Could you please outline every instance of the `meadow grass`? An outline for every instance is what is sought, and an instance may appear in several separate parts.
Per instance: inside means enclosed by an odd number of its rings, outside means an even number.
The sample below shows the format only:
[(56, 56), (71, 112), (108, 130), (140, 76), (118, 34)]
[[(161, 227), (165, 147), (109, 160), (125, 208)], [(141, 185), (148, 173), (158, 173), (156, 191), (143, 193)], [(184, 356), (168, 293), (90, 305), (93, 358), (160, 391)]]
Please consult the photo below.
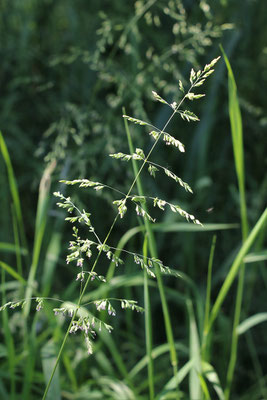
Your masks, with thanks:
[[(141, 171), (147, 166), (151, 175), (158, 174), (161, 166), (151, 161), (149, 157), (160, 139), (183, 151), (183, 145), (176, 139), (164, 133), (169, 119), (162, 130), (153, 126), (152, 136), (155, 141), (147, 155), (140, 149), (134, 150), (128, 122), (150, 127), (150, 123), (125, 115), (124, 122), (130, 154), (118, 153), (112, 157), (132, 161), (134, 180), (124, 197), (115, 204), (119, 211), (102, 243), (91, 223), (89, 213), (78, 208), (69, 198), (58, 192), (59, 204), (71, 212), (77, 210), (77, 215), (68, 217), (74, 223), (84, 223), (95, 240), (91, 245), (99, 247), (90, 271), (84, 271), (84, 253), (91, 249), (74, 229), (74, 239), (67, 259), (80, 264), (80, 284), (74, 283), (62, 295), (62, 300), (52, 296), (52, 302), (60, 301), (61, 307), (55, 309), (48, 298), (52, 285), (54, 271), (59, 258), (62, 235), (58, 226), (48, 241), (45, 235), (47, 224), (47, 210), (51, 207), (50, 182), (54, 164), (50, 164), (45, 171), (39, 189), (33, 246), (31, 254), (27, 245), (22, 211), (14, 173), (7, 148), (2, 133), (0, 137), (1, 152), (6, 165), (13, 208), (14, 245), (2, 242), (0, 249), (4, 254), (11, 250), (16, 256), (11, 265), (1, 260), (2, 315), (4, 343), (2, 353), (5, 361), (1, 373), (0, 393), (5, 398), (62, 398), (62, 377), (67, 376), (70, 383), (65, 398), (76, 398), (71, 393), (78, 393), (82, 398), (169, 399), (173, 398), (208, 399), (229, 399), (234, 378), (239, 336), (246, 333), (254, 326), (267, 320), (266, 313), (255, 314), (240, 322), (245, 274), (244, 261), (266, 260), (266, 252), (259, 251), (248, 255), (252, 245), (263, 236), (267, 218), (267, 209), (249, 231), (246, 213), (241, 113), (239, 109), (235, 83), (229, 62), (224, 54), (229, 74), (229, 112), (231, 123), (234, 155), (240, 195), (242, 242), (216, 296), (212, 295), (212, 274), (216, 251), (215, 236), (207, 248), (207, 289), (204, 297), (193, 278), (178, 270), (169, 269), (158, 258), (156, 232), (203, 232), (237, 228), (234, 224), (206, 224), (202, 227), (196, 218), (176, 205), (154, 197), (152, 201), (158, 209), (170, 208), (196, 224), (172, 223), (153, 223), (147, 206), (151, 200), (145, 196), (144, 183), (141, 179)], [(121, 353), (120, 341), (108, 331), (107, 314), (103, 315), (104, 310), (114, 314), (113, 303), (118, 301), (123, 307), (142, 311), (137, 304), (125, 296), (108, 297), (115, 293), (132, 294), (137, 287), (142, 289), (145, 313), (143, 326), (145, 334), (144, 350), (137, 353), (143, 356), (138, 360), (134, 355), (130, 366)], [(234, 320), (229, 325), (228, 335), (232, 331), (228, 368), (225, 376), (220, 377), (216, 369), (216, 356), (213, 352), (212, 342), (217, 328), (215, 323), (238, 275)], [(97, 367), (91, 368), (92, 376), (85, 389), (80, 384), (77, 369), (69, 351), (64, 348), (70, 333), (74, 328), (84, 333), (87, 349), (96, 362)], [(129, 229), (114, 248), (107, 244), (116, 222), (126, 215), (128, 203), (133, 203), (139, 216), (139, 226)], [(175, 304), (183, 304), (188, 320), (188, 336), (184, 342), (176, 337), (177, 327), (174, 328), (168, 302), (175, 298)], [(167, 341), (163, 345), (154, 344), (153, 337), (157, 318), (153, 311), (152, 298), (158, 290)], [(134, 258), (143, 267), (143, 271), (125, 275), (117, 273), (116, 264), (124, 257)], [(87, 335), (85, 323), (92, 322), (94, 315), (86, 308), (89, 303), (96, 306), (100, 316), (95, 322), (97, 327), (102, 326), (93, 350), (91, 337)], [(122, 337), (129, 336), (129, 349), (139, 348), (140, 340), (131, 330), (134, 325), (132, 317), (126, 314), (128, 326), (125, 333), (123, 327), (119, 328)], [(22, 324), (22, 339), (18, 341), (11, 329), (14, 323), (8, 308), (16, 309)], [(184, 89), (181, 81), (180, 89), (184, 99), (193, 100), (194, 96), (191, 90), (204, 74), (204, 68), (203, 73), (191, 72), (189, 92), (182, 93)], [(105, 278), (96, 273), (100, 256), (109, 253), (111, 260)], [(68, 185), (77, 184), (102, 190), (109, 187), (101, 183), (85, 180), (65, 181)], [(125, 249), (132, 238), (141, 234), (142, 249), (138, 254)], [(198, 120), (192, 112), (180, 111), (180, 104), (168, 104), (172, 110), (171, 118), (178, 112), (186, 120)], [(165, 275), (179, 279), (186, 288), (180, 293), (162, 280)], [(89, 361), (80, 339), (71, 338), (75, 346), (80, 345), (82, 350), (78, 353), (84, 367)], [(165, 175), (187, 189), (187, 184), (166, 168), (162, 167)], [(72, 316), (66, 331), (63, 318), (54, 316), (53, 308), (58, 314), (68, 313)], [(38, 311), (42, 307), (42, 312), (33, 314), (29, 311), (34, 300)], [(99, 285), (88, 288), (93, 279), (99, 279)], [(74, 293), (73, 301), (67, 302), (67, 292)], [(43, 265), (43, 276), (38, 278), (39, 264)], [(154, 92), (155, 99), (166, 104), (164, 99)], [(260, 385), (261, 394), (265, 393), (264, 380)], [(159, 369), (163, 355), (165, 370)], [(137, 195), (130, 194), (136, 183)], [(45, 392), (40, 385), (42, 379), (46, 384)], [(46, 324), (42, 323), (42, 313), (46, 319)], [(62, 342), (59, 351), (55, 343)], [(23, 270), (28, 267), (26, 280)], [(112, 355), (111, 359), (107, 356), (106, 349)], [(4, 371), (9, 371), (10, 380)], [(35, 285), (37, 278), (41, 285)], [(249, 345), (253, 349), (253, 339)], [(61, 369), (57, 368), (61, 359)], [(258, 371), (262, 372), (258, 362)]]

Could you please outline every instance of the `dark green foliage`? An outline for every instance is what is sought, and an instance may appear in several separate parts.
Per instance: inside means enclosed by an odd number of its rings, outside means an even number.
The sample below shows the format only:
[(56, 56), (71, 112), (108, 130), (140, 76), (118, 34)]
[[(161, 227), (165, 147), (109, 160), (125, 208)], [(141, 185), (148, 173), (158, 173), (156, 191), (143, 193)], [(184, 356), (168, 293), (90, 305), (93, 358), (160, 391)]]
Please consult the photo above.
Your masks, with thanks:
[[(127, 114), (162, 128), (170, 112), (164, 103), (178, 102), (186, 87), (192, 66), (196, 71), (221, 53), (218, 44), (222, 42), (235, 75), (243, 124), (244, 157), (248, 224), (253, 227), (266, 206), (267, 191), (266, 126), (267, 48), (266, 43), (267, 29), (265, 1), (241, 1), (141, 0), (137, 1), (1, 0), (0, 5), (0, 88), (0, 126), (14, 172), (13, 177), (1, 146), (0, 161), (0, 230), (1, 305), (10, 302), (14, 311), (7, 308), (1, 312), (0, 345), (0, 398), (41, 398), (67, 327), (60, 315), (55, 318), (53, 308), (70, 310), (79, 295), (78, 267), (65, 264), (68, 242), (73, 239), (71, 225), (64, 223), (64, 210), (57, 209), (51, 192), (67, 190), (57, 181), (79, 179), (104, 183), (125, 192), (133, 178), (130, 163), (115, 161), (107, 155), (122, 152), (120, 158), (129, 153), (122, 115), (123, 105)], [(175, 270), (176, 276), (163, 277), (179, 361), (178, 370), (186, 365), (193, 348), (198, 351), (195, 323), (202, 338), (208, 260), (213, 231), (218, 230), (211, 280), (211, 308), (241, 245), (239, 200), (227, 105), (227, 81), (224, 65), (221, 61), (203, 91), (201, 86), (197, 93), (207, 95), (193, 106), (189, 97), (186, 106), (195, 113), (178, 116), (168, 130), (178, 142), (172, 146), (159, 145), (156, 159), (142, 173), (142, 181), (151, 199), (166, 199), (197, 217), (205, 226), (186, 225), (166, 206), (164, 214), (160, 208), (166, 204), (159, 203), (153, 214), (161, 223), (154, 226), (160, 260)], [(111, 302), (117, 318), (100, 313), (101, 319), (114, 327), (111, 335), (103, 329), (94, 342), (94, 354), (88, 358), (83, 338), (79, 334), (68, 340), (51, 395), (58, 398), (60, 390), (70, 397), (74, 392), (79, 398), (102, 399), (148, 399), (145, 353), (145, 324), (143, 315), (124, 310)], [(143, 228), (138, 226), (134, 212), (128, 212), (113, 233), (112, 245), (127, 249), (129, 254), (120, 254), (112, 247), (111, 256), (125, 262), (115, 267), (104, 253), (101, 257), (96, 278), (85, 297), (87, 303), (110, 297), (134, 299), (143, 307), (143, 274), (131, 255), (143, 245)], [(231, 398), (258, 399), (267, 397), (265, 322), (264, 322), (241, 335)], [(246, 271), (241, 321), (254, 314), (265, 321), (267, 278), (265, 269), (266, 235), (264, 231), (257, 237), (252, 250), (261, 261), (249, 262)], [(224, 388), (228, 366), (236, 289), (231, 287), (213, 329), (212, 346), (207, 342), (207, 360), (215, 369)], [(119, 204), (111, 204), (123, 196), (108, 190), (66, 188), (79, 209), (90, 212), (90, 226), (96, 226), (102, 240), (107, 233)], [(154, 280), (149, 283), (152, 320), (155, 392), (164, 395), (164, 386), (172, 377), (159, 295)], [(158, 133), (131, 123), (130, 127), (136, 156), (146, 154)], [(33, 313), (43, 295), (53, 297), (55, 302), (46, 302), (40, 313)], [(34, 299), (31, 306), (23, 303), (27, 281)], [(186, 155), (174, 150), (179, 141), (185, 145)], [(187, 376), (179, 389), (189, 396)], [(83, 229), (78, 245), (83, 246), (88, 231)], [(207, 383), (211, 398), (217, 398), (212, 383)], [(20, 198), (20, 206), (14, 193), (15, 178)], [(196, 115), (200, 118), (199, 122), (185, 120)], [(135, 202), (142, 206), (142, 197), (135, 196)], [(189, 334), (194, 339), (189, 346)]]

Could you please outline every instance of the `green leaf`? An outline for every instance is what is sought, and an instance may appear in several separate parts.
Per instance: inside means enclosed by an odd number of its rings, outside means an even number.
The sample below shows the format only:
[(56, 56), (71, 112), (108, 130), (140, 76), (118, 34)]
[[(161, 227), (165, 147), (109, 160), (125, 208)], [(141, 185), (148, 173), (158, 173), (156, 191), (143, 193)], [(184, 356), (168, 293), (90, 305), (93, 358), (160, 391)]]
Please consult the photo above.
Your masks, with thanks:
[(250, 263), (263, 261), (267, 260), (267, 250), (264, 250), (260, 252), (252, 253), (248, 254), (244, 259), (245, 264), (246, 263)]
[(0, 268), (2, 268), (4, 270), (11, 276), (16, 280), (20, 282), (24, 285), (28, 284), (27, 283), (22, 276), (15, 271), (14, 268), (13, 268), (4, 262), (2, 261), (0, 261)]
[[(41, 359), (43, 371), (44, 372), (45, 382), (48, 383), (48, 382), (56, 360), (57, 351), (53, 342), (51, 340), (45, 344), (42, 348), (41, 353)], [(61, 394), (59, 376), (59, 369), (57, 368), (46, 397), (47, 400), (60, 400), (61, 398)]]
[(215, 370), (212, 365), (204, 361), (201, 362), (202, 368), (202, 370), (203, 374), (207, 380), (211, 383), (219, 399), (220, 400), (224, 400), (225, 398), (220, 381), (218, 376)]
[(252, 316), (248, 318), (238, 325), (237, 332), (239, 335), (243, 334), (250, 329), (255, 326), (263, 322), (267, 321), (267, 313), (266, 312), (262, 313), (259, 313)]
[(193, 364), (189, 374), (189, 387), (190, 399), (201, 399), (201, 387), (199, 377), (201, 373), (201, 363), (200, 348), (198, 332), (192, 304), (191, 300), (188, 299), (186, 303), (188, 311), (189, 320), (190, 340), (189, 350), (190, 352), (190, 360), (192, 360)]

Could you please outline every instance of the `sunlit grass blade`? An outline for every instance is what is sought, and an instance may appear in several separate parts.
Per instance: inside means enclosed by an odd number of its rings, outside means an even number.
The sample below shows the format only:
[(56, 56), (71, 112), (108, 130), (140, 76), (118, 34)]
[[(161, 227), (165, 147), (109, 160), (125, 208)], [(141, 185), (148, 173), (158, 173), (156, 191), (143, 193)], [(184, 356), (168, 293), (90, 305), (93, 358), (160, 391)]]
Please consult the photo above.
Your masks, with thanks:
[(267, 250), (262, 250), (264, 251), (250, 253), (244, 258), (244, 262), (247, 263), (251, 263), (263, 261), (267, 260)]
[(38, 265), (39, 265), (39, 260), (41, 248), (45, 230), (47, 218), (47, 210), (48, 204), (50, 197), (50, 187), (51, 175), (56, 165), (54, 161), (48, 165), (43, 175), (40, 183), (39, 192), (39, 196), (38, 200), (35, 227), (35, 234), (34, 241), (33, 254), (32, 261), (28, 278), (28, 284), (25, 296), (26, 300), (27, 301), (23, 311), (25, 316), (27, 317), (29, 313), (31, 304), (31, 299), (33, 291), (34, 282)]
[[(56, 349), (54, 344), (51, 340), (42, 347), (41, 352), (41, 357), (42, 365), (45, 381), (47, 383), (49, 379), (51, 371), (52, 370), (55, 363), (56, 357)], [(61, 398), (60, 383), (59, 381), (60, 375), (59, 369), (57, 369), (47, 395), (47, 399), (50, 400), (60, 400)]]
[(53, 282), (53, 278), (55, 269), (58, 261), (61, 249), (61, 243), (62, 233), (59, 231), (55, 231), (52, 235), (46, 251), (43, 268), (42, 281), (42, 296), (46, 296), (49, 294), (51, 286)]
[[(221, 45), (221, 49), (228, 71), (228, 85), (229, 107), (229, 112), (234, 156), (239, 192), (239, 196), (241, 220), (242, 238), (243, 244), (248, 235), (248, 227), (247, 210), (245, 194), (245, 173), (243, 147), (243, 137), (242, 120), (237, 93), (237, 89), (232, 69), (229, 61)], [(237, 290), (232, 337), (230, 360), (227, 373), (227, 381), (225, 391), (226, 400), (229, 400), (231, 386), (233, 378), (237, 355), (238, 340), (237, 329), (238, 323), (239, 325), (243, 296), (243, 291), (245, 275), (245, 265), (243, 262), (240, 267)]]
[(28, 249), (25, 233), (24, 224), (23, 220), (20, 200), (16, 181), (12, 165), (7, 147), (5, 143), (4, 138), (1, 131), (0, 132), (0, 149), (4, 160), (6, 165), (8, 175), (9, 185), (13, 203), (14, 205), (14, 209), (18, 223), (22, 244), (25, 249)]
[(252, 230), (240, 249), (235, 259), (225, 280), (219, 292), (213, 307), (210, 314), (209, 325), (209, 330), (210, 330), (221, 308), (223, 302), (229, 291), (242, 263), (245, 256), (251, 247), (257, 237), (260, 233), (264, 227), (267, 221), (267, 208), (266, 208)]
[(156, 231), (165, 232), (202, 232), (222, 230), (235, 229), (239, 228), (240, 224), (222, 224), (208, 223), (203, 225), (205, 226), (194, 225), (196, 224), (180, 223), (166, 223), (162, 222), (164, 223), (156, 223), (152, 225), (152, 229)]
[(18, 222), (15, 214), (14, 205), (12, 204), (11, 208), (12, 216), (13, 228), (14, 240), (16, 248), (16, 257), (17, 269), (18, 273), (22, 276), (23, 275), (22, 270), (23, 272), (22, 262), (22, 258), (20, 250), (20, 239)]
[(201, 374), (201, 363), (200, 348), (199, 339), (196, 322), (193, 309), (192, 303), (190, 299), (186, 301), (189, 319), (189, 341), (190, 343), (189, 348), (189, 352), (190, 360), (192, 360), (192, 367), (189, 374), (189, 393), (191, 399), (201, 399), (201, 385), (199, 377)]
[(15, 252), (19, 251), (21, 255), (26, 255), (27, 253), (26, 249), (24, 248), (17, 248), (17, 246), (16, 245), (12, 243), (0, 242), (0, 252), (6, 252), (17, 253)]
[(243, 240), (247, 237), (248, 231), (247, 211), (245, 195), (245, 170), (244, 163), (243, 140), (243, 135), (242, 120), (238, 97), (237, 93), (237, 89), (232, 69), (229, 61), (221, 45), (220, 47), (227, 67), (228, 73), (228, 78), (229, 114), (231, 129), (233, 148), (234, 158), (239, 189), (240, 205), (241, 214), (242, 230), (242, 234)]
[[(130, 371), (129, 373), (129, 377), (133, 380), (136, 376), (137, 375), (142, 372), (143, 369), (147, 367), (148, 363), (148, 358), (146, 354)], [(152, 356), (153, 360), (155, 360), (159, 357), (168, 352), (169, 352), (169, 347), (168, 343), (164, 343), (166, 344), (163, 344), (153, 348), (152, 352)], [(177, 343), (176, 341), (175, 346), (175, 348), (185, 355), (187, 356), (188, 354), (188, 348), (184, 345), (181, 343)], [(175, 387), (175, 379), (174, 377), (170, 379), (174, 382), (173, 384), (173, 390)]]
[(219, 400), (223, 400), (225, 399), (222, 387), (217, 373), (211, 364), (208, 363), (204, 361), (202, 361), (202, 368), (203, 376), (205, 376), (206, 380), (208, 380), (212, 385), (219, 399)]
[(71, 383), (73, 392), (75, 392), (76, 393), (78, 389), (78, 385), (77, 378), (75, 373), (75, 369), (73, 365), (72, 360), (65, 351), (62, 356), (62, 361), (68, 377)]
[(203, 379), (202, 375), (199, 375), (199, 379), (202, 390), (204, 397), (205, 400), (211, 400), (210, 393), (209, 395), (209, 390), (204, 378)]
[(119, 350), (119, 349), (112, 337), (112, 335), (105, 330), (99, 332), (99, 335), (109, 350), (112, 356), (112, 359), (121, 375), (125, 380), (130, 387), (130, 388), (134, 390), (134, 386), (132, 381), (127, 370), (127, 368)]
[[(26, 303), (23, 309), (23, 316), (27, 319), (30, 311), (32, 296), (34, 292), (34, 285), (37, 269), (40, 263), (40, 254), (46, 226), (47, 216), (47, 211), (50, 195), (49, 191), (50, 187), (51, 175), (55, 167), (55, 162), (51, 162), (45, 170), (40, 183), (36, 217), (32, 262), (31, 264), (27, 282), (27, 286), (25, 296)], [(23, 395), (26, 399), (30, 394), (30, 393), (36, 360), (36, 340), (35, 323), (33, 323), (31, 333), (25, 337), (25, 345), (32, 356), (28, 357), (24, 374), (23, 391)]]
[(267, 320), (267, 313), (265, 312), (261, 313), (255, 314), (254, 315), (249, 317), (240, 323), (238, 327), (237, 326), (237, 331), (238, 335), (242, 335), (243, 334), (250, 329), (255, 326), (263, 322), (266, 322)]
[(21, 275), (14, 270), (14, 268), (13, 268), (4, 262), (2, 261), (0, 261), (0, 268), (5, 271), (16, 280), (20, 282), (24, 285), (28, 284), (27, 283)]
[(210, 309), (211, 291), (211, 287), (212, 271), (214, 254), (215, 250), (216, 240), (216, 235), (214, 235), (212, 241), (212, 243), (210, 253), (208, 266), (207, 285), (206, 294), (205, 309), (204, 326), (202, 338), (202, 354), (203, 360), (207, 360), (207, 353), (206, 355), (207, 347), (208, 335), (209, 317)]
[(187, 376), (193, 367), (193, 361), (189, 360), (186, 364), (181, 367), (178, 372), (176, 377), (172, 377), (169, 381), (164, 387), (164, 388), (161, 392), (156, 398), (158, 400), (170, 399), (174, 399), (177, 398), (177, 392), (174, 392), (175, 389), (177, 385), (177, 380), (179, 385), (180, 385)]

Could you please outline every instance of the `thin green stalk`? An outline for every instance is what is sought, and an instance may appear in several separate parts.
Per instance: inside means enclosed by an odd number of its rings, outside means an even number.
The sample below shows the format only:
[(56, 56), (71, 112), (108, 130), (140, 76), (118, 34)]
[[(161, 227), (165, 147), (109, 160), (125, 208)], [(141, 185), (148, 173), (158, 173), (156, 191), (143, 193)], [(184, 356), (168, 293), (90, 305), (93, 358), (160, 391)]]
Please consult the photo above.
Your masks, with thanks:
[[(242, 240), (243, 244), (247, 238), (248, 234), (248, 223), (246, 202), (245, 193), (245, 173), (243, 147), (243, 137), (242, 120), (237, 93), (237, 89), (233, 73), (228, 59), (222, 47), (221, 48), (228, 71), (228, 82), (229, 104), (229, 113), (231, 129), (235, 164), (239, 191), (240, 213), (241, 218)], [(238, 342), (238, 336), (237, 329), (240, 319), (242, 305), (245, 274), (245, 264), (242, 263), (239, 274), (236, 300), (233, 326), (230, 359), (227, 374), (225, 393), (225, 400), (228, 400), (230, 396), (230, 392), (233, 379), (237, 356)]]
[[(175, 378), (177, 376), (178, 368), (178, 361), (177, 354), (175, 348), (174, 338), (171, 323), (163, 282), (161, 276), (158, 266), (156, 266), (156, 274), (158, 286), (160, 294), (164, 318), (167, 339), (170, 347), (170, 356), (171, 364), (173, 368), (173, 374)], [(157, 250), (156, 245), (154, 234), (152, 230), (150, 222), (145, 218), (145, 227), (148, 238), (149, 247), (150, 253), (152, 257), (158, 258)], [(136, 160), (132, 160), (133, 170), (134, 168), (134, 174), (136, 178), (138, 193), (141, 197), (144, 194), (141, 181), (139, 177)], [(127, 135), (128, 142), (131, 153), (133, 153), (134, 149), (127, 120), (125, 118), (125, 128)], [(163, 132), (166, 127), (170, 120), (170, 118), (165, 126), (164, 125)], [(147, 205), (143, 205), (145, 211), (147, 211), (146, 206)], [(145, 158), (148, 159), (149, 155)], [(123, 111), (125, 114), (125, 109)], [(172, 118), (174, 114), (170, 117)]]
[(205, 309), (204, 326), (203, 336), (202, 351), (202, 357), (205, 362), (207, 359), (207, 353), (206, 355), (207, 348), (208, 334), (209, 316), (210, 310), (211, 288), (211, 284), (212, 272), (213, 262), (217, 236), (213, 235), (211, 248), (209, 257), (208, 268), (207, 286), (206, 295)]
[[(153, 343), (152, 342), (152, 329), (151, 312), (150, 301), (148, 281), (149, 277), (144, 269), (144, 297), (145, 319), (145, 325), (146, 347), (146, 352), (148, 359), (148, 374), (149, 392), (149, 396), (150, 400), (154, 400), (154, 368), (152, 354)], [(143, 253), (144, 257), (147, 257), (147, 235), (144, 241), (143, 249)]]

